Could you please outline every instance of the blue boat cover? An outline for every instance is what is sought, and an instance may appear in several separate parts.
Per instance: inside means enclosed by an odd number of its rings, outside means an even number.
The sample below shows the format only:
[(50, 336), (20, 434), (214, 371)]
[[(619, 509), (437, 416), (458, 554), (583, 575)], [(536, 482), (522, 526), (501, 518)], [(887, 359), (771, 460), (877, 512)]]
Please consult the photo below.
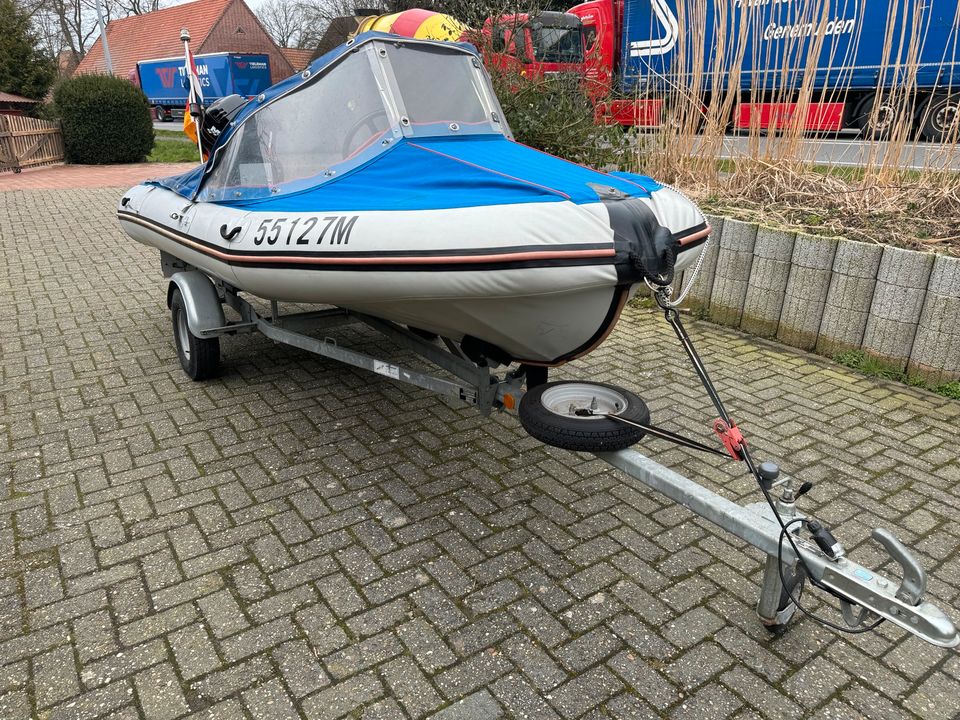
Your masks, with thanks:
[[(231, 200), (216, 200), (217, 204), (233, 207), (255, 207), (287, 212), (312, 211), (419, 210), (537, 202), (567, 201), (580, 204), (596, 202), (611, 189), (622, 196), (647, 197), (661, 186), (647, 177), (623, 173), (602, 173), (516, 143), (497, 133), (453, 136), (401, 138), (339, 176), (303, 180), (276, 188), (265, 198), (263, 189), (237, 188)], [(224, 145), (243, 120), (266, 102), (308, 81), (301, 73), (272, 86), (260, 97), (245, 106), (217, 142), (210, 157), (216, 157), (216, 149)], [(150, 182), (195, 200), (203, 182), (205, 164), (184, 174)], [(311, 63), (309, 76), (313, 76), (352, 48), (343, 45)], [(392, 37), (381, 33), (366, 33), (355, 39), (355, 44), (371, 39)], [(449, 43), (475, 56), (475, 47), (461, 43)]]
[[(476, 135), (459, 137), (404, 139), (351, 171), (307, 189), (261, 197), (242, 197), (217, 203), (232, 207), (267, 207), (277, 212), (403, 210), (423, 210), (520, 203), (569, 201), (578, 204), (596, 202), (601, 198), (597, 192), (609, 187), (628, 197), (648, 197), (661, 186), (648, 177), (626, 173), (601, 173), (516, 143), (500, 135)], [(203, 172), (202, 165), (184, 174), (152, 182), (191, 199)]]

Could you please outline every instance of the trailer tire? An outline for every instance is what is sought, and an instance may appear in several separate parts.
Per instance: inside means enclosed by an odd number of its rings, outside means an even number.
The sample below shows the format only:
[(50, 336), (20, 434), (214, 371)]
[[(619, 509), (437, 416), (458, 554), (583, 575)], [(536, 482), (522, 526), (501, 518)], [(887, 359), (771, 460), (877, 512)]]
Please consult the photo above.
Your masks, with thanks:
[(593, 452), (622, 450), (638, 442), (644, 435), (643, 430), (609, 417), (575, 415), (568, 408), (582, 409), (590, 407), (591, 400), (596, 400), (597, 411), (620, 416), (627, 420), (643, 424), (649, 424), (650, 416), (648, 408), (640, 397), (621, 388), (609, 384), (566, 381), (557, 381), (537, 385), (524, 394), (519, 405), (518, 412), (521, 424), (530, 435), (546, 444), (568, 450)]
[(219, 371), (220, 348), (219, 337), (201, 338), (194, 335), (189, 329), (186, 310), (180, 288), (174, 288), (170, 305), (174, 339), (180, 365), (186, 374), (195, 382), (215, 377)]
[(928, 100), (921, 115), (922, 120), (921, 133), (925, 139), (934, 142), (942, 142), (956, 139), (960, 122), (960, 99), (957, 95), (935, 94)]

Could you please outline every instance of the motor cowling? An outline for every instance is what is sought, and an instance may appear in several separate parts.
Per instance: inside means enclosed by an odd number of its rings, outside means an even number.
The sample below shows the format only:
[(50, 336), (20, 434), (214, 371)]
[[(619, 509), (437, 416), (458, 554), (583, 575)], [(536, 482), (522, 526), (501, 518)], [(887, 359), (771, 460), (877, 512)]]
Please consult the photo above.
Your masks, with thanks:
[(222, 132), (245, 105), (249, 101), (241, 95), (233, 94), (219, 99), (204, 109), (200, 129), (200, 139), (205, 154), (209, 153)]

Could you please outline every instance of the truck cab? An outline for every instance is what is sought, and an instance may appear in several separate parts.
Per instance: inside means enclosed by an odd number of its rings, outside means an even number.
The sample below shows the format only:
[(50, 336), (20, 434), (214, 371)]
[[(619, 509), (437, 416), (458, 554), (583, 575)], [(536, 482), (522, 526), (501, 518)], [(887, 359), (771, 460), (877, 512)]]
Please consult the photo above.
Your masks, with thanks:
[(580, 18), (584, 39), (584, 65), (583, 74), (587, 81), (588, 92), (592, 98), (604, 98), (612, 92), (614, 71), (618, 64), (620, 28), (622, 22), (623, 0), (592, 0), (572, 7), (568, 13)]
[(492, 51), (491, 60), (494, 66), (522, 71), (529, 77), (538, 77), (563, 72), (582, 74), (584, 65), (584, 43), (582, 21), (571, 13), (545, 11), (534, 15), (525, 14), (506, 15), (485, 21), (483, 32)]

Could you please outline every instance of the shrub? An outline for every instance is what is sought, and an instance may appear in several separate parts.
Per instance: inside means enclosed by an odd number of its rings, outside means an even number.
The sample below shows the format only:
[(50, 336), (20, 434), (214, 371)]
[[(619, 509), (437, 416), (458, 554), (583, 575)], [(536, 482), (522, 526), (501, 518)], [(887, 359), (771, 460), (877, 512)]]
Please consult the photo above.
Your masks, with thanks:
[(67, 162), (90, 164), (127, 163), (143, 161), (152, 149), (154, 139), (150, 109), (143, 92), (125, 79), (103, 75), (83, 75), (64, 80), (54, 90), (54, 103), (57, 114), (61, 120)]
[(582, 78), (572, 74), (561, 74), (542, 77), (529, 77), (513, 71), (489, 67), (494, 86), (509, 125), (517, 141), (571, 161), (601, 169), (622, 168), (626, 162), (636, 160), (630, 149), (629, 139), (620, 126), (596, 124), (594, 106), (584, 91)]

